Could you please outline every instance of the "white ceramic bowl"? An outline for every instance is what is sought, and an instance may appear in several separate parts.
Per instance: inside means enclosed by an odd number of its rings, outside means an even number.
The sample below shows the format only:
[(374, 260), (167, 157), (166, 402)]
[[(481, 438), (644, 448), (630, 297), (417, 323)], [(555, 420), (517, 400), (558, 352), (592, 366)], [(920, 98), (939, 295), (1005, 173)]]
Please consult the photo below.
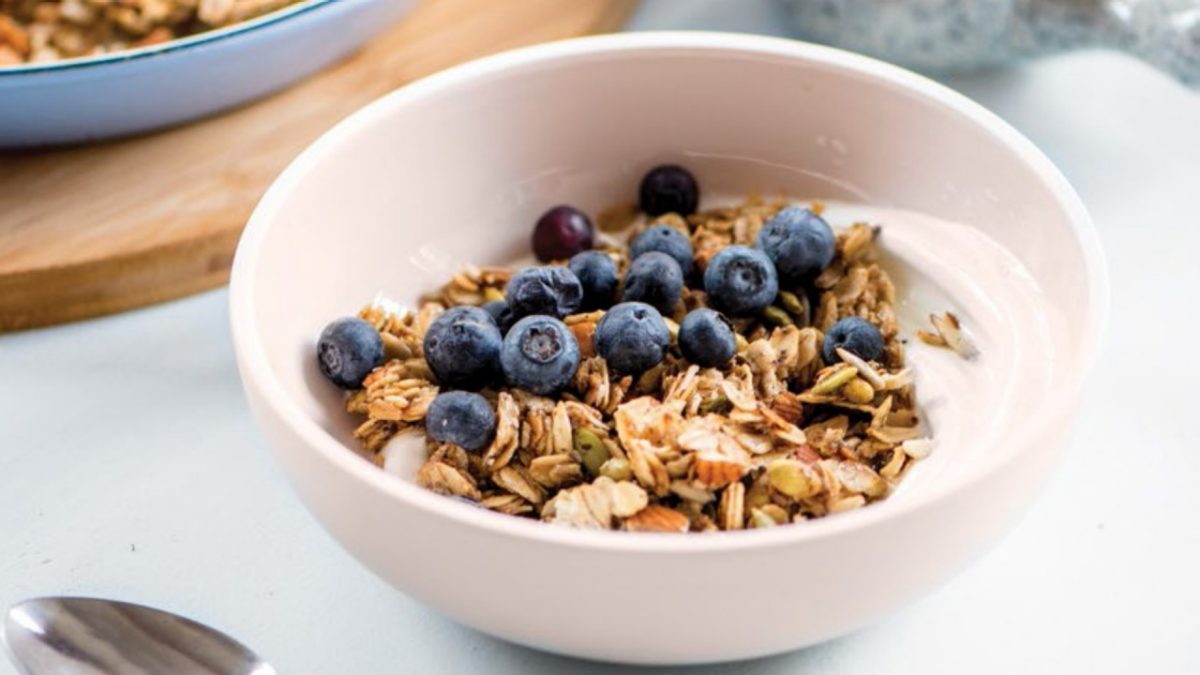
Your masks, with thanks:
[(93, 57), (48, 63), (0, 67), (0, 147), (27, 147), (98, 140), (152, 130), (205, 116), (263, 96), (329, 65), (386, 28), (413, 4), (414, 0), (306, 0), (271, 13), (224, 28), (152, 46)]
[[(737, 35), (671, 33), (608, 36), (541, 45), (456, 67), (395, 92), (341, 123), (298, 158), (269, 191), (249, 222), (233, 268), (231, 314), (237, 355), (248, 396), (278, 460), (308, 508), (348, 551), (394, 586), (465, 624), (518, 643), (589, 658), (658, 664), (718, 661), (764, 655), (816, 643), (861, 627), (947, 580), (1015, 523), (1059, 455), (1102, 324), (1108, 293), (1097, 238), (1077, 197), (1048, 160), (1017, 132), (971, 101), (919, 76), (864, 57), (790, 41)], [(665, 159), (695, 167), (704, 190), (736, 193), (787, 185), (794, 194), (858, 199), (925, 212), (974, 226), (1009, 247), (1041, 284), (1050, 310), (1060, 315), (1051, 383), (1031, 414), (1000, 445), (937, 449), (946, 470), (874, 506), (790, 528), (688, 536), (579, 531), (498, 515), (443, 498), (378, 469), (356, 453), (340, 397), (316, 372), (313, 339), (329, 319), (349, 313), (381, 289), (406, 302), (442, 282), (461, 262), (500, 262), (527, 252), (530, 224), (546, 206), (566, 201), (589, 211), (630, 198), (642, 171)]]

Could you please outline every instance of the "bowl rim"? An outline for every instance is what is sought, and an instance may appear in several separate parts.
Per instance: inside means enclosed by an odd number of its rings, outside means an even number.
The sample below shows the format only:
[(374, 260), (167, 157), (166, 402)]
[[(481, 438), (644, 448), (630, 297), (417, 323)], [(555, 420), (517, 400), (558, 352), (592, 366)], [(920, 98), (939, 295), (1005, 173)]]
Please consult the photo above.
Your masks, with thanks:
[(226, 26), (166, 41), (161, 43), (90, 56), (62, 59), (56, 61), (0, 66), (0, 78), (84, 69), (142, 60), (228, 39), (265, 28), (289, 19), (329, 5), (336, 5), (335, 0), (302, 0), (255, 17)]
[[(230, 321), (241, 378), (252, 399), (256, 393), (277, 418), (302, 439), (302, 452), (317, 452), (331, 466), (394, 500), (488, 534), (518, 537), (549, 545), (628, 552), (694, 554), (776, 548), (824, 539), (896, 519), (961, 493), (1038, 448), (1030, 437), (1045, 432), (1060, 414), (1069, 414), (1080, 396), (1086, 375), (1096, 359), (1107, 321), (1109, 289), (1106, 263), (1097, 233), (1083, 203), (1058, 169), (1033, 143), (992, 112), (958, 92), (918, 74), (872, 58), (828, 47), (787, 39), (748, 34), (674, 31), (629, 33), (575, 38), (507, 51), (455, 66), (407, 85), (365, 106), (330, 129), (299, 155), (272, 184), (252, 214), (237, 248), (230, 283)], [(878, 85), (900, 87), (952, 109), (1013, 149), (1055, 196), (1082, 252), (1089, 289), (1086, 328), (1062, 379), (1039, 415), (1014, 436), (1018, 449), (1000, 460), (969, 467), (951, 481), (934, 483), (903, 499), (818, 519), (803, 526), (709, 533), (701, 536), (574, 529), (500, 514), (450, 500), (377, 468), (321, 427), (293, 401), (272, 372), (258, 332), (254, 300), (254, 270), (262, 243), (279, 209), (303, 176), (344, 140), (369, 128), (406, 104), (464, 82), (513, 69), (562, 59), (589, 58), (615, 53), (664, 51), (750, 54), (801, 60), (870, 79)]]

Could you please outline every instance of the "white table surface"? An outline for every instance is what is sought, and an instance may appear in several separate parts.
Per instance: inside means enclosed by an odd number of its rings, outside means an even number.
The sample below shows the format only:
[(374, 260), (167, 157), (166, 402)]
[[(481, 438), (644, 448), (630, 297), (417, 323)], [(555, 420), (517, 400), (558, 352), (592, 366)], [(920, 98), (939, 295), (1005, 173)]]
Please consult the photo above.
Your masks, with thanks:
[[(1200, 673), (1200, 443), (1197, 439), (1197, 347), (1200, 324), (1200, 97), (1139, 63), (1115, 54), (1091, 53), (1049, 59), (1019, 68), (953, 78), (949, 83), (995, 110), (1025, 132), (1059, 164), (1092, 211), (1110, 259), (1113, 312), (1106, 346), (1065, 464), (1023, 522), (987, 556), (934, 594), (864, 631), (803, 652), (703, 671), (711, 673)], [(224, 290), (125, 315), (0, 339), (0, 607), (35, 594), (91, 594), (124, 598), (176, 609), (230, 631), (269, 657), (284, 674), (345, 674), (398, 672), (599, 673), (618, 670), (512, 646), (455, 625), (383, 584), (336, 546), (302, 508), (270, 460), (241, 393), (230, 345)], [(768, 2), (653, 0), (635, 17), (633, 28), (769, 29), (778, 16)]]

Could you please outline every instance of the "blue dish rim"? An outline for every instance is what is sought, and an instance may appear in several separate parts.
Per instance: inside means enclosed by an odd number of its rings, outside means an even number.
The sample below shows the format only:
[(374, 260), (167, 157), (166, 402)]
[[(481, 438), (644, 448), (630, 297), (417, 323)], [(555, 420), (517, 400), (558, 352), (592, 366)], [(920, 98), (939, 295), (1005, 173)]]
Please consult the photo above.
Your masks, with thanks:
[(303, 0), (303, 1), (233, 25), (172, 40), (163, 43), (95, 56), (69, 59), (44, 63), (24, 64), (16, 66), (0, 67), (0, 78), (72, 70), (116, 64), (143, 59), (220, 41), (273, 25), (280, 22), (338, 2), (350, 2), (356, 0)]

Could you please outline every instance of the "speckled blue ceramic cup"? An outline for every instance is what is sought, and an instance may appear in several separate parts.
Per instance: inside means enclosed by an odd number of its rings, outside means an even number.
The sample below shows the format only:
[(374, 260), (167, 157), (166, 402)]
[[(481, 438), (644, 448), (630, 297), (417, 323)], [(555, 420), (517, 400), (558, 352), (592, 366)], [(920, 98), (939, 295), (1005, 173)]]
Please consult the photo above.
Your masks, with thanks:
[(780, 0), (792, 11), (797, 37), (858, 51), (924, 71), (951, 71), (998, 64), (1017, 59), (1078, 48), (1108, 47), (1128, 51), (1167, 71), (1191, 86), (1200, 87), (1200, 0)]

